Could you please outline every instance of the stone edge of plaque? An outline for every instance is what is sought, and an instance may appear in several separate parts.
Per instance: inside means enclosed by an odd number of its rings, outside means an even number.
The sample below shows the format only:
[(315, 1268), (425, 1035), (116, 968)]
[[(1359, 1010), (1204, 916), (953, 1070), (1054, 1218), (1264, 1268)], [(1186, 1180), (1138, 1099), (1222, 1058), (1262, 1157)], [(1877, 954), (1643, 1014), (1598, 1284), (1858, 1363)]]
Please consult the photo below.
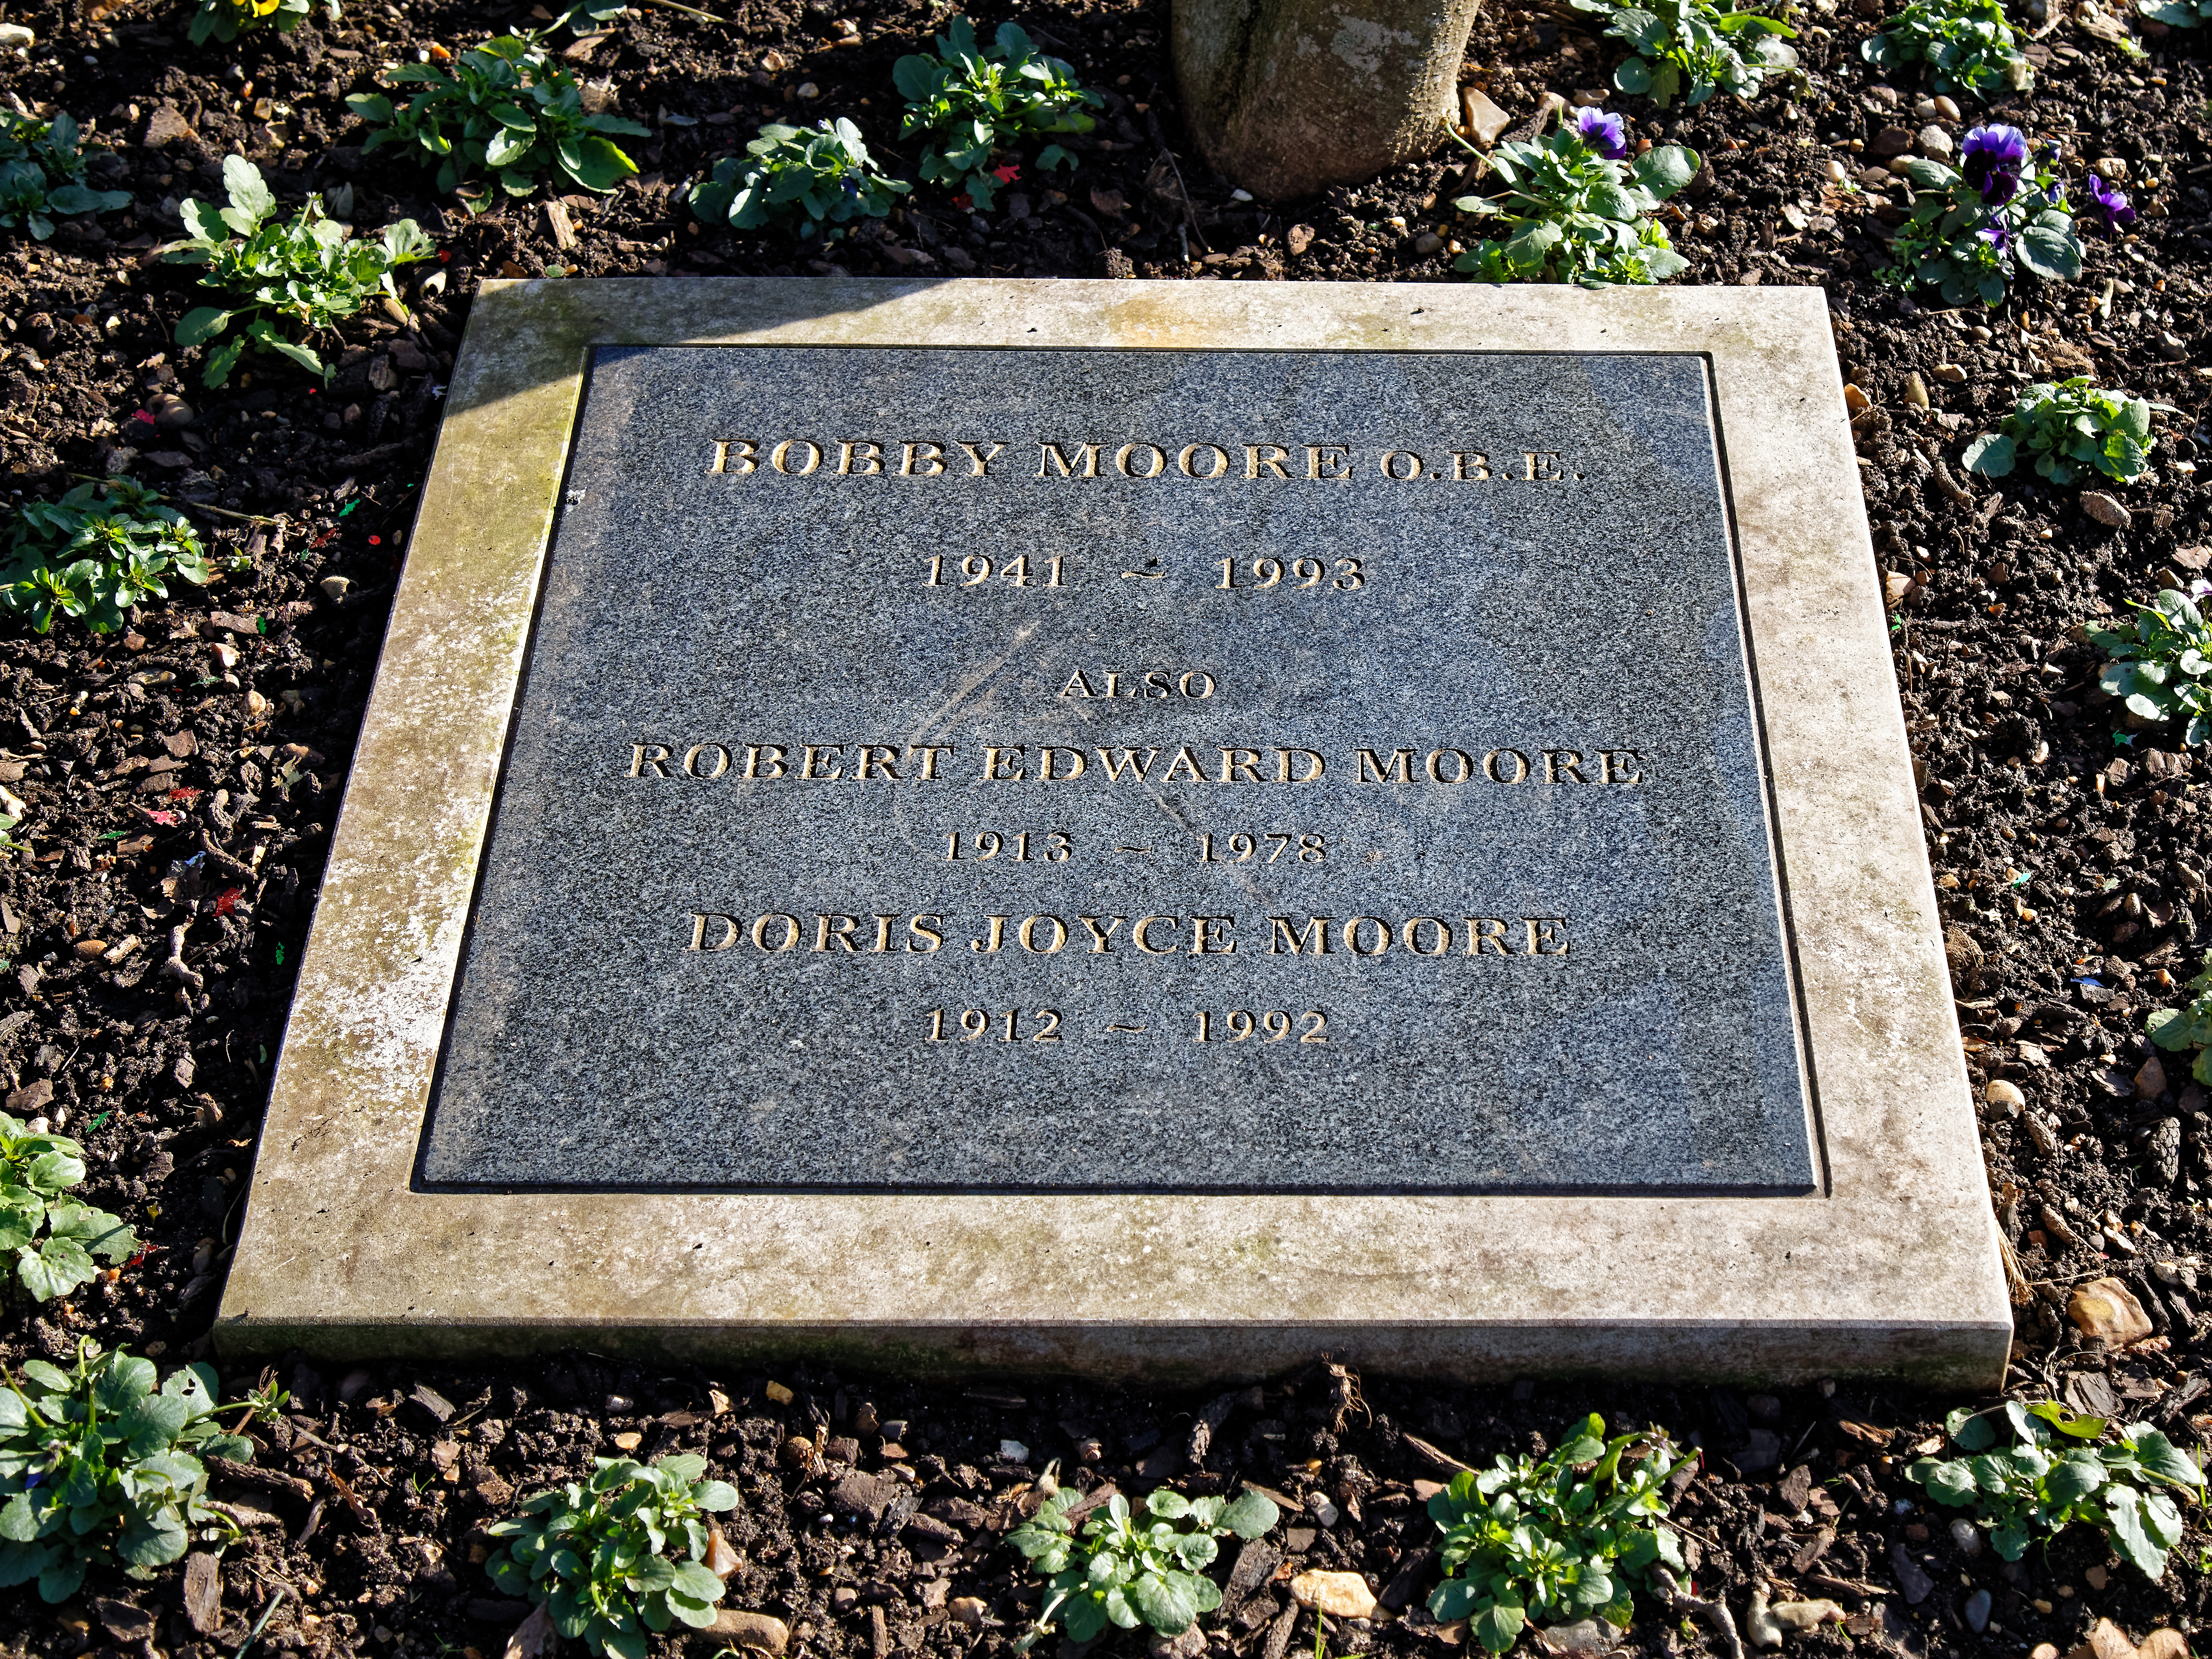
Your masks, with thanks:
[[(2012, 1322), (1825, 297), (1820, 289), (1610, 289), (1421, 284), (666, 279), (487, 283), (475, 301), (302, 962), (215, 1342), (224, 1355), (468, 1357), (575, 1346), (732, 1362), (787, 1356), (916, 1371), (1071, 1370), (1164, 1383), (1265, 1376), (1330, 1354), (1376, 1371), (1480, 1377), (1565, 1372), (1787, 1382), (1857, 1373), (1967, 1389), (2001, 1382)], [(1827, 1186), (1807, 1198), (422, 1193), (410, 1179), (592, 344), (889, 344), (1379, 350), (1685, 351), (1711, 363)]]

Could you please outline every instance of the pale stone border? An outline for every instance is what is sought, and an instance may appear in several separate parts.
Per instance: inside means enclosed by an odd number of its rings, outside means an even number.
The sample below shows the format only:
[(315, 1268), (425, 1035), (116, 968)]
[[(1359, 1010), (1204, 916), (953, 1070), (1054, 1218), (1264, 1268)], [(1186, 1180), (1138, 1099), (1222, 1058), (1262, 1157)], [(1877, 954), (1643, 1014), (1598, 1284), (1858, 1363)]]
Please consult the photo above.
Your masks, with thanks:
[[(1329, 1352), (1374, 1370), (1474, 1377), (1566, 1370), (1783, 1382), (1872, 1372), (1961, 1389), (1999, 1383), (2012, 1326), (1830, 326), (1820, 289), (969, 281), (943, 283), (738, 280), (489, 282), (475, 302), (307, 945), (216, 1339), (222, 1353), (470, 1355), (574, 1345), (725, 1359), (801, 1352), (861, 1367), (1053, 1369), (1165, 1381), (1261, 1376)], [(411, 1191), (412, 1167), (581, 387), (586, 348), (592, 343), (1698, 351), (1713, 366), (1739, 541), (1829, 1186), (1807, 1198), (482, 1194)]]

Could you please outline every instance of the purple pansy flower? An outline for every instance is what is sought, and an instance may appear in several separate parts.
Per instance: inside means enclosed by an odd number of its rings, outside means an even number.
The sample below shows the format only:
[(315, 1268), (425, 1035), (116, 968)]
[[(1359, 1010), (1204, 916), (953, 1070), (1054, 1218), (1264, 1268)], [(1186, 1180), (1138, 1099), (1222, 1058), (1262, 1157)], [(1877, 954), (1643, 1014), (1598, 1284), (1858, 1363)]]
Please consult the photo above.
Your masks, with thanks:
[(2006, 252), (2009, 248), (2011, 235), (2009, 229), (2001, 223), (1993, 223), (1979, 229), (1976, 234), (1978, 238), (1990, 244), (1994, 250), (2000, 254)]
[(1962, 145), (1962, 172), (1966, 180), (1978, 191), (1985, 203), (1999, 205), (2013, 199), (2029, 153), (2026, 137), (2020, 130), (2002, 124), (1976, 127), (1966, 134)]
[(1628, 154), (1624, 119), (1620, 116), (1594, 106), (1585, 106), (1577, 112), (1576, 124), (1579, 136), (1587, 145), (1605, 159), (1619, 161)]
[(2136, 212), (2126, 193), (2106, 183), (2094, 171), (2087, 176), (2087, 191), (2094, 204), (2116, 230), (2124, 230), (2136, 221)]

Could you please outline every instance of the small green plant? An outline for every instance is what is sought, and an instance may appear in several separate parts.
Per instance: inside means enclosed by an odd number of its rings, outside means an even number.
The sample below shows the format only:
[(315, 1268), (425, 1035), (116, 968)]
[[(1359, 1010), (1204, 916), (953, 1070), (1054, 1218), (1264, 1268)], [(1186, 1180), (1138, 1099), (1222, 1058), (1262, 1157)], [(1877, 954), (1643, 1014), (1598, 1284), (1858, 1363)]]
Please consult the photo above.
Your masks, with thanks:
[[(2017, 1561), (2033, 1542), (2051, 1537), (2077, 1521), (2102, 1534), (2107, 1545), (2154, 1581), (2162, 1576), (2169, 1552), (2182, 1536), (2182, 1515), (2166, 1487), (2203, 1492), (2203, 1475), (2195, 1462), (2148, 1423), (2119, 1426), (2112, 1443), (2098, 1443), (2110, 1425), (2104, 1419), (2071, 1415), (2056, 1401), (2028, 1405), (2009, 1401), (2001, 1408), (1978, 1413), (1962, 1407), (1946, 1419), (1946, 1433), (1962, 1455), (1948, 1459), (1921, 1457), (1908, 1467), (1906, 1474), (1942, 1505), (1970, 1510), (2001, 1559)], [(1997, 1417), (2009, 1425), (2014, 1444), (2001, 1448)]]
[(18, 1377), (0, 1376), (0, 1587), (35, 1582), (44, 1601), (58, 1603), (76, 1592), (88, 1567), (119, 1565), (140, 1580), (185, 1555), (193, 1528), (217, 1528), (234, 1537), (234, 1523), (204, 1502), (207, 1474), (196, 1452), (250, 1462), (252, 1443), (222, 1433), (214, 1416), (214, 1373), (204, 1364), (181, 1367), (159, 1385), (153, 1362), (120, 1352), (105, 1354), (90, 1339), (81, 1339), (76, 1364), (69, 1371), (41, 1360), (26, 1361)]
[(1924, 66), (1936, 93), (1964, 92), (1983, 99), (2001, 91), (2026, 91), (2033, 82), (2033, 70), (2020, 46), (2000, 0), (1910, 0), (1901, 12), (1862, 44), (1861, 55), (1869, 64), (1894, 74)]
[[(590, 1480), (535, 1494), (522, 1505), (520, 1516), (495, 1522), (487, 1531), (510, 1542), (488, 1563), (488, 1571), (501, 1592), (547, 1606), (554, 1628), (562, 1638), (583, 1639), (592, 1654), (614, 1653), (620, 1659), (645, 1659), (650, 1633), (666, 1632), (678, 1624), (702, 1629), (712, 1624), (724, 1581), (704, 1564), (710, 1540), (706, 1514), (735, 1508), (738, 1494), (726, 1482), (705, 1480), (706, 1458), (689, 1454), (662, 1458), (648, 1467), (629, 1460), (596, 1458)], [(673, 1542), (682, 1547), (683, 1558), (673, 1561), (662, 1553)]]
[(872, 173), (867, 149), (854, 123), (841, 117), (809, 130), (778, 125), (764, 125), (743, 157), (727, 156), (716, 162), (709, 178), (694, 186), (688, 198), (696, 217), (709, 223), (723, 221), (741, 230), (774, 222), (804, 238), (838, 239), (848, 221), (887, 216), (896, 198), (910, 191), (910, 184)]
[[(921, 179), (960, 189), (975, 210), (989, 211), (997, 188), (1018, 176), (1018, 163), (1002, 158), (1034, 137), (1089, 132), (1096, 123), (1085, 110), (1102, 103), (1099, 94), (1079, 87), (1069, 64), (1039, 54), (1026, 32), (1011, 21), (1001, 25), (990, 48), (979, 49), (969, 19), (957, 15), (936, 42), (937, 53), (905, 55), (894, 65), (894, 82), (907, 104), (900, 135), (927, 134), (916, 169)], [(1042, 170), (1076, 165), (1074, 155), (1055, 141), (1038, 150), (1035, 163)]]
[(1623, 94), (1649, 94), (1662, 110), (1680, 95), (1692, 106), (1702, 104), (1718, 90), (1744, 100), (1759, 95), (1767, 75), (1795, 68), (1797, 54), (1786, 43), (1796, 32), (1782, 21), (1741, 7), (1733, 0), (1724, 8), (1711, 0), (1651, 0), (1648, 7), (1615, 3), (1615, 0), (1571, 0), (1577, 9), (1611, 19), (1607, 35), (1626, 41), (1634, 51), (1614, 71), (1613, 83)]
[(129, 191), (93, 190), (85, 184), (85, 164), (78, 150), (79, 128), (67, 113), (58, 113), (50, 123), (0, 107), (0, 228), (27, 229), (35, 240), (43, 240), (52, 235), (54, 218), (112, 211), (130, 204)]
[(258, 343), (328, 379), (329, 369), (307, 338), (357, 312), (379, 294), (398, 298), (392, 271), (430, 255), (432, 241), (411, 219), (394, 222), (374, 240), (353, 239), (311, 196), (291, 222), (270, 222), (276, 205), (258, 168), (240, 155), (227, 156), (222, 171), (229, 205), (220, 209), (194, 198), (183, 204), (182, 214), (190, 237), (165, 246), (164, 255), (172, 262), (207, 266), (200, 284), (224, 295), (226, 304), (197, 308), (182, 318), (174, 337), (179, 348), (206, 344), (237, 324), (239, 331), (210, 353), (203, 374), (208, 386), (224, 386), (248, 344)]
[(2194, 745), (2212, 738), (2212, 633), (2191, 597), (2171, 589), (2161, 591), (2150, 605), (2136, 604), (2136, 619), (2130, 628), (2091, 627), (2086, 633), (2112, 659), (2100, 675), (2100, 684), (2109, 694), (2124, 698), (2129, 711), (2144, 720), (2162, 720), (2188, 715), (2185, 742)]
[(34, 1133), (21, 1121), (0, 1113), (0, 1249), (15, 1252), (18, 1278), (34, 1299), (42, 1302), (64, 1295), (94, 1277), (94, 1254), (114, 1264), (127, 1260), (138, 1249), (135, 1234), (118, 1217), (65, 1197), (87, 1175), (82, 1148), (73, 1139), (48, 1133)]
[[(2157, 1010), (2147, 1016), (2146, 1032), (2158, 1047), (2171, 1053), (2195, 1050), (2191, 1075), (2200, 1082), (2212, 1084), (2212, 951), (2208, 951), (2198, 973), (2185, 982), (2183, 988), (2191, 994), (2191, 1000), (2182, 1008)], [(2202, 715), (2192, 720), (2192, 731), (2203, 721)]]
[[(188, 30), (191, 43), (200, 46), (211, 37), (223, 43), (230, 43), (241, 34), (270, 27), (287, 35), (313, 14), (312, 0), (198, 0)], [(329, 21), (336, 22), (341, 15), (337, 0), (329, 0), (325, 9)]]
[(1430, 1600), (1431, 1611), (1441, 1620), (1469, 1620), (1471, 1634), (1492, 1654), (1511, 1649), (1525, 1623), (1571, 1622), (1595, 1615), (1622, 1630), (1631, 1622), (1631, 1581), (1645, 1579), (1655, 1566), (1685, 1571), (1674, 1534), (1666, 1527), (1663, 1483), (1678, 1463), (1662, 1436), (1630, 1434), (1606, 1439), (1603, 1419), (1594, 1414), (1571, 1429), (1565, 1443), (1540, 1461), (1499, 1455), (1490, 1470), (1464, 1470), (1429, 1501), (1429, 1512), (1443, 1533), (1441, 1553), (1446, 1577)]
[(2172, 27), (2195, 27), (2212, 17), (2212, 0), (2138, 0), (2137, 9), (2142, 16), (2164, 23)]
[(1994, 124), (1969, 131), (1962, 144), (1962, 172), (1921, 157), (1907, 162), (1914, 198), (1911, 217), (1893, 243), (1893, 264), (1877, 271), (1878, 279), (1898, 288), (1935, 286), (1948, 306), (2000, 305), (2009, 293), (2015, 265), (2047, 280), (2069, 281), (2080, 273), (2082, 254), (2062, 187), (2046, 164), (2057, 149), (2047, 144), (2032, 162), (2027, 137), (2016, 128)]
[(279, 1385), (273, 1368), (265, 1368), (260, 1374), (256, 1386), (246, 1393), (242, 1400), (234, 1401), (222, 1408), (226, 1412), (237, 1412), (240, 1413), (234, 1425), (234, 1432), (243, 1433), (247, 1426), (256, 1422), (273, 1422), (280, 1416), (291, 1397), (289, 1391)]
[(420, 83), (425, 88), (400, 106), (381, 94), (354, 94), (346, 101), (356, 115), (375, 129), (363, 150), (397, 145), (423, 167), (437, 167), (436, 188), (457, 193), (472, 212), (486, 203), (488, 189), (467, 187), (487, 169), (508, 197), (527, 197), (549, 178), (561, 178), (596, 194), (610, 192), (638, 170), (612, 136), (649, 137), (650, 128), (620, 116), (586, 112), (575, 78), (548, 57), (540, 35), (501, 35), (456, 56), (450, 68), (430, 64), (401, 64), (388, 73), (393, 83)]
[(2071, 484), (2100, 475), (2121, 482), (2130, 482), (2145, 471), (2154, 441), (2151, 429), (2152, 411), (2172, 406), (2091, 387), (2085, 375), (2055, 383), (2037, 383), (2022, 393), (1996, 434), (1979, 435), (1963, 453), (1967, 470), (1996, 478), (2010, 474), (2023, 452), (2034, 457), (2037, 473), (2062, 485)]
[(1489, 155), (1490, 172), (1507, 188), (1498, 195), (1459, 198), (1454, 204), (1463, 214), (1505, 221), (1505, 234), (1485, 240), (1455, 259), (1455, 268), (1488, 282), (1572, 282), (1586, 287), (1656, 283), (1678, 274), (1687, 264), (1652, 216), (1661, 204), (1688, 185), (1702, 164), (1696, 152), (1672, 145), (1652, 149), (1629, 167), (1621, 118), (1587, 108), (1580, 112), (1577, 127), (1532, 141), (1502, 142)]
[(1280, 1511), (1267, 1496), (1247, 1488), (1233, 1503), (1218, 1495), (1192, 1499), (1162, 1486), (1146, 1497), (1140, 1514), (1118, 1492), (1084, 1523), (1079, 1534), (1067, 1514), (1082, 1496), (1066, 1488), (1052, 1495), (1032, 1518), (1007, 1538), (1047, 1580), (1049, 1598), (1016, 1651), (1025, 1651), (1049, 1630), (1056, 1615), (1069, 1641), (1088, 1643), (1112, 1626), (1128, 1630), (1146, 1625), (1163, 1636), (1178, 1636), (1222, 1601), (1220, 1590), (1206, 1574), (1222, 1537), (1260, 1538), (1276, 1524)]
[(57, 615), (77, 618), (94, 633), (113, 633), (131, 606), (167, 595), (167, 579), (172, 576), (204, 586), (210, 574), (201, 544), (189, 523), (151, 489), (123, 477), (77, 485), (56, 501), (27, 501), (16, 509), (9, 551), (0, 565), (0, 605), (27, 618), (40, 634), (49, 630)]

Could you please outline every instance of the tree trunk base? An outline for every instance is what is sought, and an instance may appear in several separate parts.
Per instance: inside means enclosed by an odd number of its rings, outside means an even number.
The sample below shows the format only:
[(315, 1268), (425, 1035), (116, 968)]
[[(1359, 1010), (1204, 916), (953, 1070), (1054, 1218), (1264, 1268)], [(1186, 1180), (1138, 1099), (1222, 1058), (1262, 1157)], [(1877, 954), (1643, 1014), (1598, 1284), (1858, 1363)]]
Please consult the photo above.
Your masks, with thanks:
[(1173, 58), (1185, 118), (1206, 160), (1220, 173), (1262, 199), (1279, 200), (1366, 179), (1433, 149), (1450, 117), (1465, 42), (1481, 0), (1174, 0)]

